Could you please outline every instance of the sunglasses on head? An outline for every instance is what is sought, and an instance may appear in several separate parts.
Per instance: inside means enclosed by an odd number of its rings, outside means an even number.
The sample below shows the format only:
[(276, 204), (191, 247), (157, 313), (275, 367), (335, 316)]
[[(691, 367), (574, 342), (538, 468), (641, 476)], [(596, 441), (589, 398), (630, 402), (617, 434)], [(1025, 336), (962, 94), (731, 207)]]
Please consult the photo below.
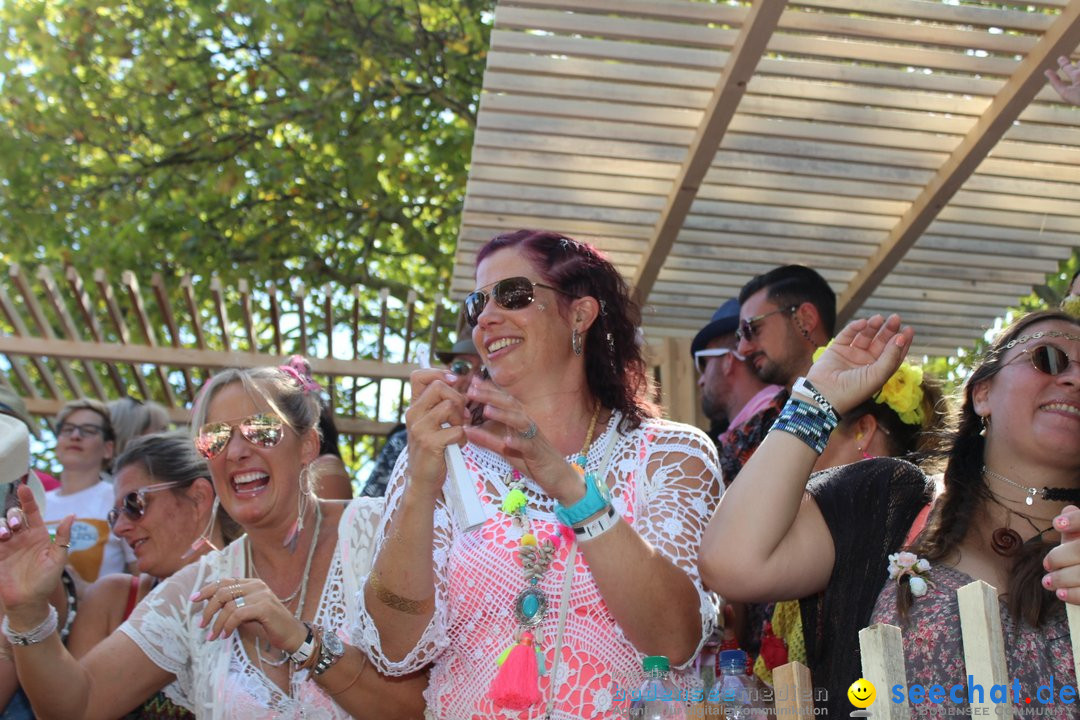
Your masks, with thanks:
[(1052, 376), (1058, 375), (1066, 371), (1070, 364), (1080, 361), (1072, 359), (1060, 348), (1051, 344), (1046, 344), (1029, 349), (1024, 349), (1020, 351), (1028, 356), (1033, 367), (1041, 373)]
[(464, 301), (466, 322), (472, 327), (476, 326), (480, 315), (486, 306), (489, 298), (495, 301), (497, 305), (507, 310), (518, 310), (529, 306), (535, 299), (534, 287), (541, 287), (574, 297), (568, 293), (550, 285), (532, 281), (525, 277), (519, 276), (504, 279), (494, 283), (488, 292), (479, 289), (467, 295)]
[(740, 320), (739, 326), (736, 332), (736, 337), (737, 341), (744, 340), (749, 341), (753, 339), (758, 332), (758, 326), (761, 321), (773, 315), (781, 313), (793, 313), (798, 309), (798, 305), (792, 305), (787, 307), (764, 313), (753, 317)]
[(235, 429), (239, 429), (241, 436), (250, 443), (260, 448), (270, 448), (276, 446), (281, 440), (284, 434), (284, 423), (278, 416), (268, 413), (260, 413), (242, 419), (235, 423), (222, 422), (204, 424), (199, 430), (195, 440), (196, 449), (207, 459), (211, 459), (218, 455), (228, 444)]
[(731, 354), (741, 362), (746, 358), (737, 353), (734, 349), (728, 348), (701, 349), (693, 354), (695, 368), (699, 374), (704, 374), (706, 366), (710, 357), (719, 357), (724, 355)]
[(139, 521), (146, 513), (146, 495), (183, 485), (191, 485), (189, 481), (172, 481), (149, 485), (126, 494), (121, 502), (120, 506), (111, 508), (107, 515), (107, 521), (110, 529), (114, 528), (122, 511), (131, 521)]

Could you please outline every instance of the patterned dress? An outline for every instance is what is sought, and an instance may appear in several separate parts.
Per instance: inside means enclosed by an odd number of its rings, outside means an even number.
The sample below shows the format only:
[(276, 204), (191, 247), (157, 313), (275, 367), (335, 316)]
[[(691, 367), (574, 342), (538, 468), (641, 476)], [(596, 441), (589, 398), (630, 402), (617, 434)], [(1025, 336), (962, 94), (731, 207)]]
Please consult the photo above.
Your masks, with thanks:
[[(946, 701), (940, 704), (925, 702), (910, 705), (913, 718), (940, 718), (955, 715), (967, 706), (967, 674), (964, 667), (962, 639), (956, 590), (973, 581), (970, 576), (954, 568), (934, 565), (927, 574), (932, 583), (926, 595), (914, 599), (905, 623), (897, 611), (897, 582), (888, 582), (879, 595), (872, 617), (872, 623), (886, 623), (902, 627), (908, 687), (917, 682), (925, 687), (938, 684), (946, 688)], [(1071, 720), (1078, 716), (1077, 704), (1063, 704), (1056, 695), (1065, 684), (1076, 689), (1076, 676), (1065, 605), (1059, 602), (1053, 606), (1049, 620), (1040, 628), (1032, 627), (1022, 620), (1014, 619), (1004, 599), (998, 597), (1010, 687), (1014, 679), (1019, 680), (1021, 692), (1019, 702), (1013, 703), (1014, 718), (1037, 717), (1055, 720)], [(1051, 678), (1054, 686), (1054, 705), (1044, 705), (1038, 702), (1037, 691), (1039, 686), (1051, 684)], [(957, 684), (965, 686), (963, 704), (954, 703), (947, 697), (948, 689)], [(990, 702), (990, 687), (984, 687), (985, 699)], [(887, 698), (879, 687), (879, 699)], [(1043, 699), (1050, 699), (1044, 690)]]
[[(378, 633), (366, 612), (361, 614), (362, 643), (374, 646), (371, 661), (386, 674), (406, 674), (434, 662), (426, 695), (429, 717), (445, 720), (492, 718), (520, 720), (543, 717), (549, 699), (553, 706), (552, 719), (595, 718), (602, 720), (625, 717), (626, 702), (619, 699), (620, 689), (636, 689), (641, 681), (641, 657), (612, 616), (582, 556), (571, 543), (564, 543), (539, 584), (552, 606), (538, 629), (548, 674), (540, 679), (542, 701), (527, 711), (498, 709), (485, 697), (497, 668), (496, 659), (514, 640), (513, 601), (525, 582), (515, 554), (521, 533), (498, 508), (507, 491), (511, 467), (499, 456), (471, 444), (462, 450), (489, 516), (482, 528), (462, 533), (440, 500), (435, 516), (436, 611), (415, 648), (400, 662), (391, 661), (378, 650)], [(591, 445), (585, 466), (595, 472), (609, 453), (607, 477), (616, 511), (646, 540), (690, 578), (698, 594), (702, 642), (711, 634), (715, 621), (715, 598), (702, 587), (696, 563), (701, 536), (721, 490), (713, 445), (698, 429), (661, 420), (645, 420), (638, 429), (622, 435), (615, 430), (620, 417), (616, 412), (604, 434)], [(534, 534), (559, 533), (553, 503), (530, 478), (525, 481)], [(387, 523), (403, 494), (405, 458), (401, 458), (388, 491)], [(690, 691), (701, 687), (691, 661), (674, 672), (677, 682)], [(565, 630), (559, 639), (558, 618), (565, 603)]]

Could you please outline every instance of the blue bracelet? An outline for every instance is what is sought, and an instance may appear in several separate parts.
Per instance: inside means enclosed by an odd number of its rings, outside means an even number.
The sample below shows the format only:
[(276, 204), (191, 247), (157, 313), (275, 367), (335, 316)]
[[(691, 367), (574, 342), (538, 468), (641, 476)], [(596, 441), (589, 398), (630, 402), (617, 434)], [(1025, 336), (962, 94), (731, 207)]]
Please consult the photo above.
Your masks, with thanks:
[(832, 431), (838, 426), (834, 415), (811, 403), (792, 397), (785, 405), (771, 430), (779, 430), (793, 435), (804, 442), (819, 455), (824, 451)]
[(571, 527), (577, 526), (611, 506), (610, 501), (610, 490), (604, 481), (599, 479), (596, 473), (589, 472), (584, 476), (586, 492), (585, 496), (568, 508), (556, 503), (555, 515), (562, 524)]

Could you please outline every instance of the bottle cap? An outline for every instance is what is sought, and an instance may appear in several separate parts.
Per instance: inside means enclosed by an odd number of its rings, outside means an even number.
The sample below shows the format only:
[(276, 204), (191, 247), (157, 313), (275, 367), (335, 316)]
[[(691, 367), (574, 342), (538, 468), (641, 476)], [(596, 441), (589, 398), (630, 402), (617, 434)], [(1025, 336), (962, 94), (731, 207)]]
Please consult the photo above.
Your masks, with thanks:
[(643, 670), (647, 673), (659, 671), (660, 672), (668, 672), (670, 668), (669, 659), (665, 656), (648, 656), (643, 659)]
[(742, 670), (745, 670), (747, 659), (746, 653), (740, 649), (720, 651), (718, 661), (721, 668), (727, 667), (731, 667)]

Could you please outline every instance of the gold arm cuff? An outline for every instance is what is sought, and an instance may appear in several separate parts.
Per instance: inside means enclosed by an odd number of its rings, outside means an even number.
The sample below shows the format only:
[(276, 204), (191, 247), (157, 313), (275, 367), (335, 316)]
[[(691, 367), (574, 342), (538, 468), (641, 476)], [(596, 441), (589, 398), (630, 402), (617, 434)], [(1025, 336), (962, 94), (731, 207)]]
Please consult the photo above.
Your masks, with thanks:
[(373, 569), (368, 578), (368, 585), (374, 593), (377, 599), (386, 606), (403, 613), (413, 615), (424, 615), (434, 610), (434, 595), (424, 600), (415, 600), (403, 597), (391, 591), (384, 586), (378, 573)]

